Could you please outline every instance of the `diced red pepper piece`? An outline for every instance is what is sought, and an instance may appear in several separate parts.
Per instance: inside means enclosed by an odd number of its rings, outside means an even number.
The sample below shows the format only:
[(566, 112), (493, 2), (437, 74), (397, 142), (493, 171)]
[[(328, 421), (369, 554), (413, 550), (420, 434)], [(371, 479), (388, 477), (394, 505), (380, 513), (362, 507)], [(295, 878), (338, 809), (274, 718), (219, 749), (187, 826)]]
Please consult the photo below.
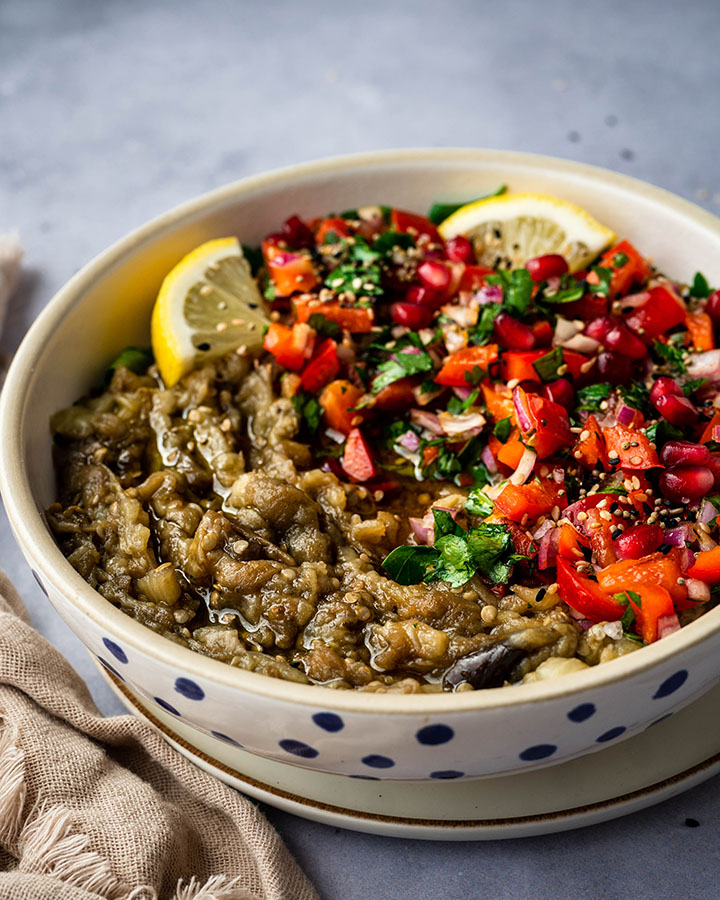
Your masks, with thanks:
[(393, 382), (385, 387), (375, 396), (372, 408), (374, 411), (387, 412), (395, 412), (406, 411), (415, 404), (415, 395), (414, 390), (418, 383), (418, 378), (410, 376)]
[(551, 344), (554, 333), (553, 329), (549, 321), (544, 319), (534, 323), (531, 327), (535, 341), (535, 346), (549, 348)]
[(315, 394), (337, 375), (340, 370), (340, 366), (335, 342), (330, 338), (322, 342), (301, 375), (301, 385), (304, 390)]
[(482, 346), (467, 347), (457, 351), (449, 357), (433, 380), (439, 385), (467, 387), (469, 383), (466, 374), (469, 378), (477, 366), (484, 374), (498, 358), (498, 347), (495, 343)]
[(298, 372), (312, 355), (315, 337), (314, 331), (306, 324), (296, 325), (291, 328), (279, 323), (271, 323), (265, 335), (263, 347), (274, 356), (280, 366)]
[[(527, 351), (507, 351), (503, 353), (500, 366), (501, 376), (507, 381), (515, 380), (524, 381), (539, 381), (539, 376), (532, 364), (549, 353), (548, 349), (535, 349)], [(577, 380), (582, 374), (581, 367), (589, 361), (587, 357), (575, 351), (563, 349), (563, 361), (568, 367), (568, 373)]]
[(364, 482), (376, 477), (377, 472), (370, 449), (359, 427), (353, 427), (349, 434), (345, 446), (341, 464), (344, 471), (353, 481)]
[(358, 419), (362, 417), (362, 411), (356, 411), (355, 408), (364, 394), (363, 390), (357, 387), (347, 380), (339, 379), (327, 384), (320, 395), (319, 400), (320, 405), (323, 410), (325, 425), (347, 435), (358, 423)]
[(687, 597), (687, 587), (683, 584), (678, 584), (678, 579), (683, 580), (676, 549), (666, 554), (659, 552), (652, 553), (638, 560), (621, 560), (598, 571), (597, 575), (598, 581), (603, 590), (612, 594), (629, 589), (635, 590), (637, 585), (649, 584), (658, 585), (668, 590), (675, 602), (682, 601)]
[(458, 289), (462, 291), (474, 291), (478, 290), (485, 285), (487, 276), (495, 273), (493, 269), (478, 265), (466, 265), (461, 277)]
[(409, 233), (414, 237), (421, 235), (428, 235), (431, 241), (443, 246), (443, 242), (435, 226), (427, 218), (405, 211), (393, 208), (391, 211), (391, 230), (402, 233)]
[[(589, 539), (595, 561), (602, 566), (607, 566), (615, 562), (617, 557), (612, 532), (618, 523), (623, 522), (621, 518), (615, 519), (613, 514), (606, 508), (593, 507), (587, 510), (587, 518), (584, 523), (586, 533)], [(603, 513), (611, 515), (610, 521), (605, 517)]]
[(422, 453), (423, 453), (423, 458), (424, 466), (427, 467), (431, 465), (439, 455), (439, 447), (435, 445), (424, 446)]
[(689, 577), (699, 579), (709, 584), (713, 584), (720, 583), (720, 545), (708, 551), (703, 551), (698, 554), (694, 563), (688, 571)]
[[(570, 319), (580, 319), (587, 322), (602, 316), (606, 315), (610, 306), (610, 300), (602, 295), (598, 294), (585, 293), (581, 299), (562, 305), (562, 312), (563, 316)], [(574, 275), (579, 278), (579, 272)]]
[(509, 417), (513, 425), (516, 425), (516, 420), (514, 403), (512, 397), (512, 392), (506, 385), (499, 383), (493, 383), (489, 381), (484, 381), (481, 385), (483, 397), (488, 413), (491, 419), (496, 422)]
[(603, 429), (609, 463), (625, 469), (635, 470), (652, 468), (661, 466), (656, 450), (650, 446), (650, 441), (646, 435), (642, 433), (621, 425)]
[(311, 291), (318, 285), (319, 281), (310, 256), (283, 249), (265, 239), (262, 243), (262, 250), (268, 272), (278, 295), (287, 296), (296, 292), (306, 292)]
[[(610, 290), (612, 298), (627, 294), (633, 284), (643, 284), (649, 276), (650, 268), (648, 263), (629, 241), (623, 240), (605, 252), (600, 259), (599, 266), (612, 269), (612, 274)], [(586, 279), (590, 283), (599, 284), (599, 279), (595, 272), (590, 272)], [(628, 258), (622, 263), (623, 256)]]
[(661, 617), (674, 614), (673, 600), (669, 592), (665, 588), (658, 586), (645, 584), (635, 586), (631, 590), (640, 597), (640, 603), (636, 602), (634, 598), (627, 592), (625, 592), (635, 616), (636, 628), (638, 633), (646, 643), (652, 643), (658, 639), (658, 621)]
[(523, 436), (523, 442), (534, 449), (540, 460), (552, 455), (562, 448), (571, 446), (574, 441), (574, 436), (571, 430), (567, 411), (561, 406), (553, 401), (535, 394), (526, 393), (520, 386), (515, 386), (513, 396), (518, 413), (518, 420)]
[(522, 521), (525, 516), (532, 520), (549, 513), (555, 506), (562, 507), (568, 503), (564, 495), (558, 496), (555, 482), (543, 482), (535, 481), (528, 484), (520, 485), (508, 483), (495, 501), (495, 507), (509, 519), (518, 523)]
[[(332, 217), (321, 220), (315, 232), (315, 240), (317, 245), (320, 246), (326, 243), (336, 243), (340, 240), (351, 235), (352, 231), (347, 221), (339, 217)], [(331, 240), (327, 241), (327, 236), (333, 234), (337, 237), (336, 241)]]
[(354, 333), (371, 333), (374, 322), (374, 311), (367, 307), (345, 307), (337, 303), (320, 303), (316, 300), (308, 299), (293, 298), (293, 305), (297, 322), (306, 322), (313, 313), (322, 314), (327, 320), (337, 324), (344, 330)]
[(607, 452), (600, 428), (594, 415), (590, 415), (586, 421), (583, 429), (573, 450), (573, 457), (583, 466), (589, 470), (594, 470), (599, 464), (605, 470), (607, 466)]
[(648, 298), (624, 318), (628, 327), (648, 342), (664, 334), (671, 329), (685, 322), (686, 318), (686, 308), (681, 298), (669, 287), (665, 285), (659, 285), (647, 290)]
[(699, 351), (705, 351), (715, 349), (714, 331), (713, 322), (708, 313), (700, 312), (687, 313), (686, 323), (688, 330), (686, 337), (686, 343), (692, 346)]
[(559, 532), (557, 552), (558, 555), (572, 562), (576, 562), (584, 558), (583, 547), (589, 546), (587, 540), (576, 528), (569, 524), (565, 524), (559, 527)]
[(715, 412), (712, 418), (705, 428), (699, 442), (704, 444), (713, 441), (718, 441), (720, 438), (720, 412)]
[(520, 440), (520, 433), (518, 428), (513, 428), (508, 439), (504, 444), (494, 435), (490, 435), (488, 439), (488, 445), (491, 451), (498, 462), (508, 467), (514, 471), (517, 467), (521, 458), (524, 453), (526, 448)]
[(595, 622), (608, 621), (615, 621), (621, 619), (625, 612), (625, 607), (616, 601), (594, 581), (587, 577), (579, 574), (567, 559), (557, 556), (557, 577), (558, 591), (562, 600), (569, 606), (585, 617)]

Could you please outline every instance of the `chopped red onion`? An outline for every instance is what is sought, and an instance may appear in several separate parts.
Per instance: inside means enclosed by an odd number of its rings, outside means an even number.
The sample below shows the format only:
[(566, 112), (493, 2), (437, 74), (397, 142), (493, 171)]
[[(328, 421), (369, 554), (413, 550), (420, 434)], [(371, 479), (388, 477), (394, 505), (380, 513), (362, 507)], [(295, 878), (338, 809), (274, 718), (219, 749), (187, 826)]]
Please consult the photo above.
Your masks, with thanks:
[(718, 514), (714, 506), (707, 499), (703, 499), (700, 506), (697, 517), (697, 522), (707, 524)]
[(658, 639), (661, 639), (681, 629), (680, 623), (676, 614), (672, 613), (667, 615), (661, 616), (658, 620)]
[(526, 447), (515, 471), (510, 477), (510, 481), (516, 485), (521, 485), (525, 483), (532, 474), (537, 457), (536, 452)]
[(472, 393), (473, 393), (474, 389), (468, 386), (453, 386), (453, 391), (458, 398), (463, 401), (466, 401)]
[(431, 545), (434, 541), (434, 520), (429, 525), (426, 523), (427, 515), (423, 518), (409, 517), (409, 523), (417, 540), (420, 544)]
[(494, 475), (498, 473), (498, 466), (490, 448), (486, 445), (481, 453), (481, 459), (487, 469), (489, 474)]
[(686, 542), (694, 542), (698, 539), (696, 532), (691, 523), (686, 523), (668, 530), (665, 533), (664, 542), (678, 548), (686, 548)]
[(702, 603), (709, 601), (711, 596), (709, 584), (699, 579), (691, 578), (686, 579), (686, 584), (688, 591), (688, 597), (693, 600)]
[(475, 301), (481, 305), (484, 305), (490, 303), (497, 303), (499, 304), (503, 302), (503, 293), (502, 288), (498, 285), (485, 285), (473, 294)]
[(444, 433), (437, 415), (424, 410), (412, 409), (410, 412), (410, 417), (412, 422), (436, 435), (440, 436)]
[(627, 405), (623, 402), (621, 402), (616, 412), (616, 419), (618, 424), (625, 426), (630, 425), (638, 411)]
[(684, 575), (695, 562), (695, 555), (690, 549), (686, 548), (681, 550), (680, 557), (680, 566), (681, 570)]
[(541, 524), (540, 524), (532, 534), (533, 540), (539, 540), (550, 530), (555, 528), (555, 523), (552, 519), (548, 518)]
[(418, 451), (420, 444), (420, 438), (414, 431), (408, 430), (398, 439), (398, 443), (412, 452)]
[(564, 483), (565, 479), (565, 470), (559, 467), (553, 467), (551, 474), (553, 479), (556, 483), (560, 484)]
[(636, 308), (645, 304), (649, 300), (651, 295), (648, 291), (643, 291), (636, 294), (626, 296), (622, 298), (622, 304), (623, 308), (628, 307)]
[(554, 527), (543, 535), (539, 543), (537, 563), (538, 570), (544, 570), (556, 566), (560, 529)]
[(523, 432), (527, 432), (531, 431), (533, 424), (530, 419), (520, 400), (519, 386), (516, 386), (513, 391), (513, 399), (519, 426)]
[(598, 341), (583, 334), (579, 333), (571, 338), (560, 343), (559, 345), (570, 350), (589, 355), (595, 354), (600, 345)]
[(687, 364), (687, 372), (693, 378), (706, 378), (712, 381), (720, 380), (720, 349), (715, 349), (691, 356)]
[(464, 435), (473, 436), (479, 434), (484, 426), (486, 421), (485, 416), (478, 412), (467, 412), (454, 416), (446, 412), (440, 412), (437, 416), (441, 427), (444, 433), (449, 436)]

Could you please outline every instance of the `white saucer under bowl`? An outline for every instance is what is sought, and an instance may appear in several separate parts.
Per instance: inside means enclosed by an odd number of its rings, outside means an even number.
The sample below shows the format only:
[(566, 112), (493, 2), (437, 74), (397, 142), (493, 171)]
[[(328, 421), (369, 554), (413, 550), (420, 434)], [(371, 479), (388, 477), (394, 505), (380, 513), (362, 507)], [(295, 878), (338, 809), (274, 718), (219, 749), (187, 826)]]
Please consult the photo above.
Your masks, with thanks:
[(169, 743), (203, 769), (255, 799), (307, 819), (352, 830), (397, 837), (436, 840), (490, 840), (546, 834), (591, 825), (639, 810), (681, 793), (720, 772), (720, 720), (717, 716), (720, 684), (688, 706), (653, 725), (640, 734), (598, 752), (552, 766), (523, 773), (459, 781), (378, 781), (316, 772), (251, 754), (200, 732), (134, 692), (101, 667), (101, 672), (128, 709), (155, 727)]

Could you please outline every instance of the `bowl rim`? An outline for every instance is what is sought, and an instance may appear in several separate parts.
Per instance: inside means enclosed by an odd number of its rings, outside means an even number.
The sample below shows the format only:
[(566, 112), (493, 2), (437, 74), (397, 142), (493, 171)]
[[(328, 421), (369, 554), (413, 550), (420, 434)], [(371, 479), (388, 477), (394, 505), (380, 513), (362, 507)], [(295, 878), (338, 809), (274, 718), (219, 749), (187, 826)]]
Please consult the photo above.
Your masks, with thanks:
[(663, 189), (634, 178), (585, 163), (523, 152), (456, 147), (385, 150), (343, 155), (287, 166), (228, 183), (180, 204), (125, 235), (86, 264), (52, 298), (31, 325), (13, 359), (0, 398), (0, 433), (8, 437), (0, 444), (0, 491), (16, 538), (27, 559), (74, 608), (134, 652), (147, 655), (185, 674), (264, 698), (300, 705), (354, 713), (420, 715), (470, 713), (566, 698), (622, 681), (657, 667), (692, 646), (708, 644), (720, 631), (720, 607), (642, 651), (563, 677), (522, 685), (506, 686), (487, 691), (404, 694), (336, 690), (320, 685), (295, 683), (238, 668), (196, 653), (154, 632), (109, 603), (74, 570), (55, 543), (34, 500), (22, 451), (23, 421), (29, 398), (28, 385), (47, 339), (95, 280), (103, 277), (136, 248), (185, 219), (239, 199), (243, 194), (320, 174), (331, 174), (360, 167), (464, 162), (560, 172), (571, 180), (602, 182), (653, 201), (713, 233), (720, 240), (720, 220), (711, 213)]

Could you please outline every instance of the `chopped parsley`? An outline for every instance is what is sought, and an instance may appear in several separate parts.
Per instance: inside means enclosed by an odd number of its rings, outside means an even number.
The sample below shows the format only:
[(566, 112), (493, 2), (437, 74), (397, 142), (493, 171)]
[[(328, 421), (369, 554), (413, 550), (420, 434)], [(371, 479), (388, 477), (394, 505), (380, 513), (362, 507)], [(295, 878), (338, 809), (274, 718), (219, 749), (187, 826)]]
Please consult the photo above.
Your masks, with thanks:
[(653, 343), (653, 349), (656, 354), (664, 363), (668, 368), (673, 369), (684, 375), (687, 371), (684, 359), (685, 352), (684, 348), (671, 341), (664, 343), (656, 339)]
[(623, 400), (631, 407), (644, 413), (650, 412), (649, 401), (649, 389), (642, 381), (636, 381), (623, 385), (619, 386), (618, 390)]
[(550, 382), (555, 380), (560, 377), (558, 370), (564, 363), (564, 358), (562, 348), (557, 347), (552, 350), (532, 363), (532, 366), (539, 377), (544, 382)]
[(708, 382), (708, 378), (700, 378), (696, 379), (693, 379), (687, 382), (682, 386), (683, 392), (686, 397), (690, 396), (702, 387)]
[(469, 203), (476, 202), (501, 195), (507, 191), (507, 185), (501, 185), (497, 190), (474, 200), (451, 203), (433, 203), (428, 214), (428, 218), (434, 225), (438, 225), (447, 218), (459, 209)]
[(392, 358), (380, 363), (377, 368), (377, 375), (373, 378), (371, 387), (372, 393), (376, 394), (392, 383), (408, 376), (432, 371), (434, 367), (432, 358), (425, 349), (420, 349), (416, 344), (405, 350), (394, 348)]
[(449, 513), (439, 510), (433, 510), (435, 521), (435, 541), (433, 547), (419, 546), (415, 547), (403, 546), (394, 549), (382, 563), (386, 571), (397, 583), (405, 585), (444, 580), (453, 587), (461, 587), (477, 573), (483, 574), (496, 583), (507, 583), (513, 564), (526, 558), (515, 553), (510, 533), (504, 525), (483, 523), (466, 531), (456, 524)]
[(588, 282), (588, 287), (591, 294), (600, 294), (609, 298), (611, 293), (611, 283), (614, 272), (611, 268), (596, 266), (590, 270), (599, 278), (597, 283)]
[(581, 387), (577, 389), (576, 394), (578, 405), (578, 410), (584, 410), (594, 412), (600, 410), (600, 404), (608, 398), (612, 390), (611, 383), (599, 383)]
[(512, 430), (512, 421), (510, 416), (499, 420), (494, 427), (493, 432), (494, 436), (502, 443), (506, 443)]
[(658, 452), (666, 442), (672, 440), (684, 440), (685, 436), (682, 430), (676, 426), (672, 425), (664, 419), (660, 419), (659, 421), (650, 425), (645, 429), (645, 433), (649, 440), (655, 444)]
[(693, 282), (690, 288), (690, 296), (698, 298), (705, 298), (709, 296), (711, 292), (711, 289), (705, 276), (700, 272), (696, 272), (694, 276)]
[(299, 392), (292, 397), (292, 404), (294, 409), (311, 434), (315, 434), (319, 428), (322, 412), (320, 405), (316, 397), (311, 394), (303, 392)]
[(342, 332), (339, 324), (328, 319), (321, 313), (317, 312), (310, 315), (307, 321), (308, 325), (315, 330), (318, 336), (327, 337), (336, 337)]
[(346, 292), (358, 296), (379, 296), (383, 294), (383, 289), (381, 285), (381, 271), (378, 262), (380, 256), (361, 236), (355, 236), (350, 243), (348, 239), (343, 240), (344, 247), (343, 260), (336, 268), (332, 270), (325, 280), (325, 286), (338, 293)]
[(408, 249), (415, 246), (415, 242), (412, 236), (406, 233), (397, 232), (389, 230), (382, 233), (376, 240), (373, 245), (373, 250), (382, 256), (386, 256), (396, 247), (403, 249)]
[(503, 305), (504, 310), (512, 315), (520, 317), (524, 316), (530, 305), (534, 283), (528, 271), (524, 267), (510, 271), (500, 270), (496, 274), (486, 276), (486, 283), (502, 287), (504, 296)]
[(485, 517), (489, 516), (492, 512), (494, 507), (493, 503), (482, 490), (475, 488), (471, 492), (466, 500), (465, 509), (469, 514)]
[(107, 369), (105, 375), (105, 383), (109, 384), (117, 368), (124, 367), (136, 374), (144, 374), (148, 368), (154, 361), (154, 357), (151, 349), (131, 346), (124, 349), (115, 359)]
[(470, 345), (484, 345), (488, 343), (493, 333), (495, 319), (502, 310), (502, 305), (495, 303), (490, 303), (483, 306), (477, 323), (469, 330), (468, 337)]
[(625, 265), (630, 261), (628, 255), (622, 252), (619, 252), (614, 255), (611, 262), (614, 267), (619, 268)]
[(566, 303), (573, 302), (582, 298), (585, 291), (585, 286), (571, 275), (566, 273), (561, 276), (559, 284), (556, 290), (549, 293), (545, 285), (535, 299), (536, 305), (542, 301), (553, 304)]

